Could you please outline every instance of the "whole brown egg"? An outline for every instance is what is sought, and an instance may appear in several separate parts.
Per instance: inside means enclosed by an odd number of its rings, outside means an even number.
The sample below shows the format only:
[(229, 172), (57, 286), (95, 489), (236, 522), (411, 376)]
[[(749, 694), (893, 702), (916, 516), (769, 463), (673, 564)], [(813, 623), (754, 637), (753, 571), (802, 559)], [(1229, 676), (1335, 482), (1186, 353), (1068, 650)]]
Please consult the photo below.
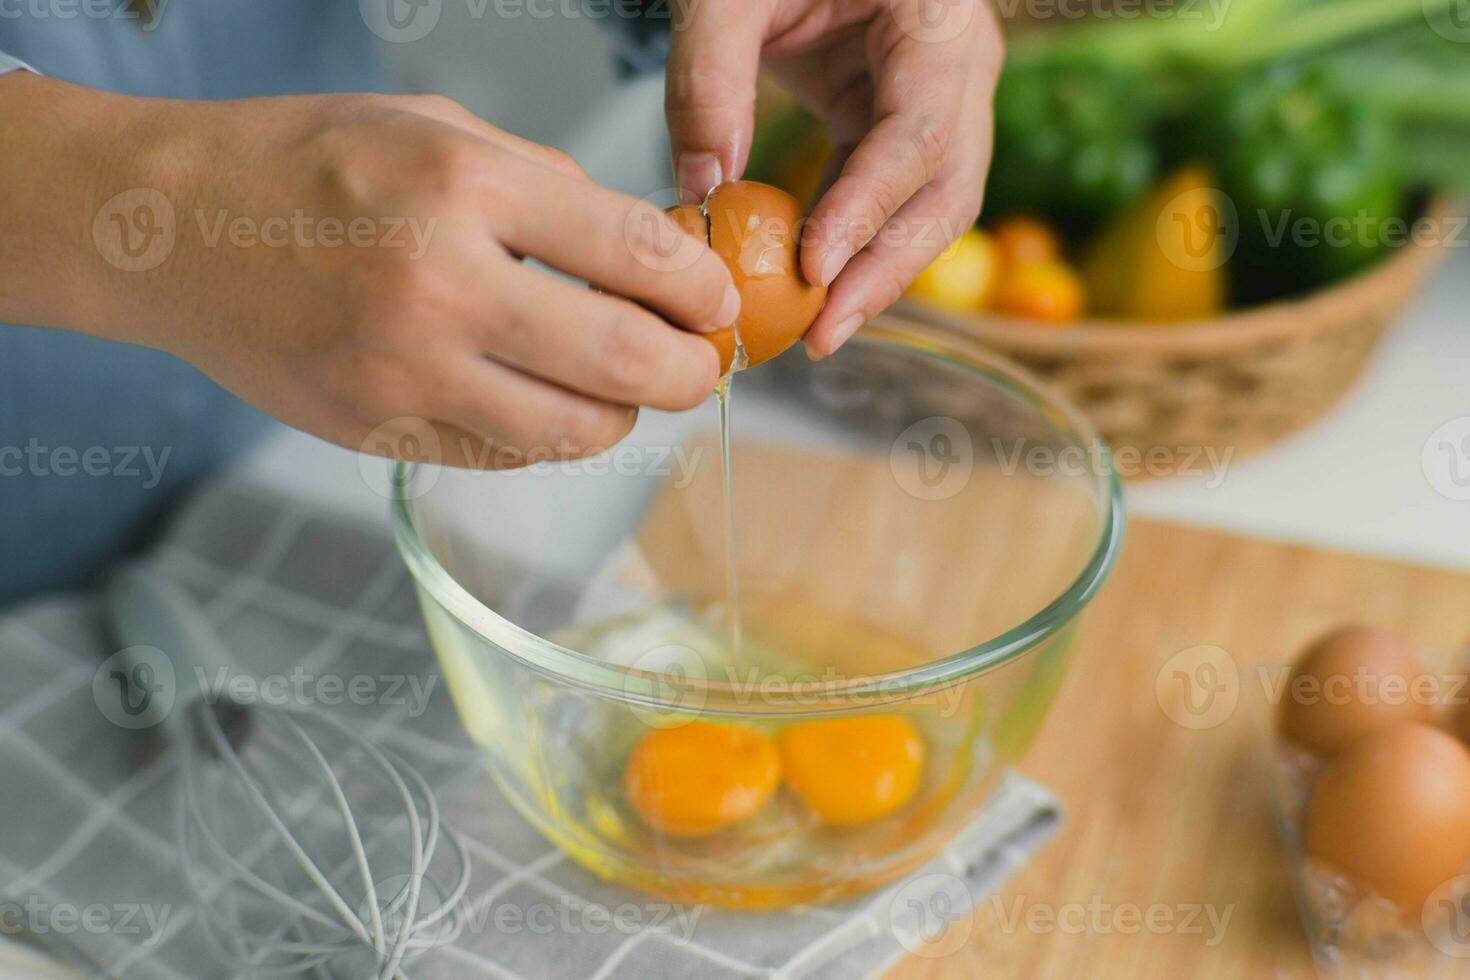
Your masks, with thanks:
[(1431, 680), (1412, 648), (1394, 634), (1375, 627), (1356, 625), (1333, 630), (1313, 643), (1295, 663), (1282, 696), (1280, 726), (1283, 737), (1314, 752), (1328, 756), (1360, 737), (1402, 721), (1428, 722), (1431, 716)]
[(1467, 670), (1470, 670), (1470, 641), (1466, 642), (1460, 661), (1461, 665), (1446, 675), (1445, 701), (1450, 706), (1446, 715), (1447, 727), (1465, 743), (1470, 746), (1470, 678), (1467, 678)]
[(1361, 738), (1330, 759), (1314, 783), (1305, 816), (1305, 843), (1308, 854), (1336, 865), (1353, 878), (1412, 912), (1439, 886), (1462, 872), (1470, 858), (1470, 751), (1450, 735), (1424, 723), (1399, 723)]

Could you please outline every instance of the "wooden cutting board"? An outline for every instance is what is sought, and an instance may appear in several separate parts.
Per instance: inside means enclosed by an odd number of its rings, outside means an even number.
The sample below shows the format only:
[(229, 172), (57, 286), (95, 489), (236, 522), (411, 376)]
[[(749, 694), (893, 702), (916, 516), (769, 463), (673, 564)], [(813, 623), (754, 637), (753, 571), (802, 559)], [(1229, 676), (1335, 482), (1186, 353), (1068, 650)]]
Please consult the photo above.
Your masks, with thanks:
[[(1079, 650), (1050, 716), (1021, 769), (1055, 790), (1067, 804), (1064, 829), (996, 895), (980, 902), (965, 945), (942, 957), (906, 959), (893, 978), (1296, 977), (1314, 973), (1271, 810), (1269, 762), (1263, 756), (1271, 709), (1257, 668), (1278, 666), (1316, 634), (1345, 621), (1365, 621), (1398, 630), (1443, 668), (1470, 634), (1470, 575), (1135, 519), (1118, 567), (1090, 614)], [(1199, 674), (1195, 654), (1170, 659), (1201, 644), (1221, 648), (1236, 667), (1239, 693), (1232, 711), (1206, 702), (1193, 678), (1218, 686), (1220, 675)], [(1212, 926), (1203, 908), (1230, 915), (1222, 931)], [(1142, 917), (1153, 909), (1154, 931)]]

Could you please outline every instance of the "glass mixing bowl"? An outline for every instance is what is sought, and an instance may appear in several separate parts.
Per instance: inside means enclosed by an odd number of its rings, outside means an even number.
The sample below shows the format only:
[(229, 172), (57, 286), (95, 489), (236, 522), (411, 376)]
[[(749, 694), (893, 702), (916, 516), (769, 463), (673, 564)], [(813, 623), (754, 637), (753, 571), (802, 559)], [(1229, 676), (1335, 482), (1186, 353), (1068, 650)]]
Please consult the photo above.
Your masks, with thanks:
[(1035, 736), (1068, 665), (1084, 610), (1112, 567), (1124, 529), (1120, 493), (1104, 447), (1081, 416), (1011, 366), (952, 337), (879, 320), (833, 357), (812, 364), (799, 349), (734, 378), (730, 406), (732, 493), (727, 500), (717, 399), (688, 414), (645, 411), (627, 440), (599, 457), (491, 473), (402, 464), (393, 477), (395, 536), (416, 581), (425, 622), (459, 715), (506, 797), (540, 831), (595, 874), (675, 899), (755, 908), (828, 901), (878, 886), (922, 864), (977, 815), (998, 779)]

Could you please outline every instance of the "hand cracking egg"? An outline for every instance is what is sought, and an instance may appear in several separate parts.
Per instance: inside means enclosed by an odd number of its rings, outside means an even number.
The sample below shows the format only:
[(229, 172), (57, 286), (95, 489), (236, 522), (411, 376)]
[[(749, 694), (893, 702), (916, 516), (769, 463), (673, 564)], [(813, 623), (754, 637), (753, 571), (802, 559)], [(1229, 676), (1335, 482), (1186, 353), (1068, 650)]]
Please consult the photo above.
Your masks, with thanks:
[(743, 303), (736, 323), (706, 335), (719, 351), (722, 375), (729, 374), (734, 362), (737, 332), (750, 367), (772, 359), (800, 340), (814, 322), (825, 300), (827, 288), (806, 283), (799, 268), (800, 237), (805, 215), (800, 202), (783, 190), (753, 181), (733, 181), (714, 188), (701, 205), (679, 205), (668, 209), (669, 216), (687, 233), (707, 243), (727, 266)]

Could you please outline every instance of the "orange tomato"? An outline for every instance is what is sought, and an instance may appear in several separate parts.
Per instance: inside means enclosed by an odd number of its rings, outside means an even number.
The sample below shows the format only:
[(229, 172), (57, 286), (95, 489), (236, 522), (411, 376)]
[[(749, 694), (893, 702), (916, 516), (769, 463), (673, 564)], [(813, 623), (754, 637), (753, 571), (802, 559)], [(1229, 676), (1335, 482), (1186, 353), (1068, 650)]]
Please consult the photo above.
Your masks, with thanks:
[(1058, 236), (1050, 226), (1037, 218), (1021, 215), (1015, 215), (1000, 219), (991, 230), (991, 235), (1003, 264), (1014, 267), (1031, 263), (1055, 261), (1061, 258), (1062, 250)]
[(1085, 288), (1079, 275), (1070, 267), (1058, 260), (1025, 264), (1011, 269), (1002, 278), (994, 306), (998, 312), (1036, 320), (1063, 323), (1077, 319), (1083, 311), (1085, 303)]
[(625, 773), (625, 792), (632, 807), (649, 827), (671, 836), (692, 837), (709, 835), (756, 814), (770, 798), (780, 781), (780, 756), (772, 740), (760, 732), (744, 726), (695, 721), (685, 725), (654, 730), (641, 739), (630, 756)]
[(918, 788), (924, 757), (924, 744), (915, 726), (899, 715), (878, 715), (798, 723), (784, 730), (779, 740), (782, 763), (788, 785), (828, 825), (853, 825), (875, 820), (896, 811), (911, 799)]

